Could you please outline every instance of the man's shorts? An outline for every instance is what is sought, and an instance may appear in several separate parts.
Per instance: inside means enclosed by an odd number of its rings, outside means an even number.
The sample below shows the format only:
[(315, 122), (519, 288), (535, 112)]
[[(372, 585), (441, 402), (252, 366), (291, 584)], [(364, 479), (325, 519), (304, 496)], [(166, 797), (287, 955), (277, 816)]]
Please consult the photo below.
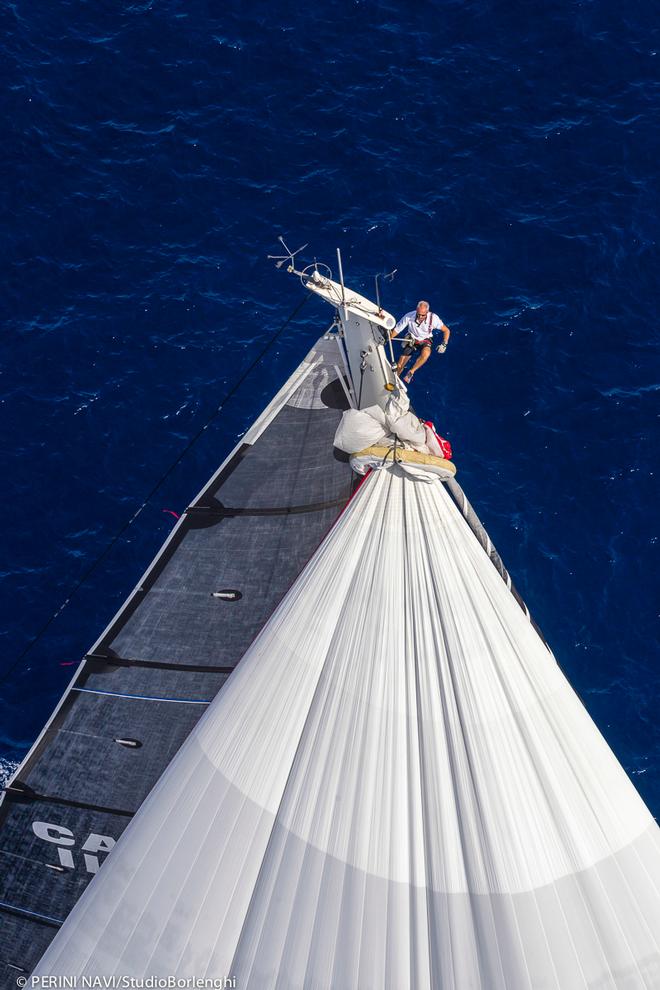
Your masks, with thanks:
[(426, 339), (406, 344), (402, 350), (402, 355), (411, 355), (427, 346), (432, 347), (432, 341), (431, 337)]

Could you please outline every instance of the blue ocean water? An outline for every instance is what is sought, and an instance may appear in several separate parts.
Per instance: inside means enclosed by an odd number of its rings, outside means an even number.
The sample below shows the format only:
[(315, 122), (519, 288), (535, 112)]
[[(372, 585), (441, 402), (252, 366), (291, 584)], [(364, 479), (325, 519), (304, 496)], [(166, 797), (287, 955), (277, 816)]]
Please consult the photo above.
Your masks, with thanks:
[[(349, 283), (370, 293), (374, 273), (399, 269), (383, 300), (398, 316), (424, 296), (453, 330), (449, 351), (431, 361), (415, 381), (415, 404), (451, 439), (463, 485), (574, 687), (655, 815), (660, 811), (658, 608), (659, 291), (660, 29), (652, 4), (593, 0), (532, 5), (515, 0), (265, 2), (115, 2), (13, 0), (0, 11), (3, 81), (1, 132), (4, 288), (0, 412), (4, 454), (0, 618), (3, 674), (133, 512), (301, 297), (297, 285), (265, 260), (279, 235), (330, 263), (340, 246)], [(5, 770), (20, 760), (50, 713), (79, 661), (139, 577), (175, 521), (169, 512), (183, 509), (330, 319), (320, 302), (310, 303), (27, 657), (0, 685), (0, 752)]]

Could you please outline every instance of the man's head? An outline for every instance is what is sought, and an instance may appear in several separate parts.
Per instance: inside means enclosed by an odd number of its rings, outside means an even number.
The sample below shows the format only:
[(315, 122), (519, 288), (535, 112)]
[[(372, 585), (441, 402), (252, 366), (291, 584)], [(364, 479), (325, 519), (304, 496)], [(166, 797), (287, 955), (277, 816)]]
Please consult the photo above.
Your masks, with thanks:
[(422, 319), (425, 318), (429, 311), (429, 302), (422, 300), (418, 302), (416, 309), (416, 316)]

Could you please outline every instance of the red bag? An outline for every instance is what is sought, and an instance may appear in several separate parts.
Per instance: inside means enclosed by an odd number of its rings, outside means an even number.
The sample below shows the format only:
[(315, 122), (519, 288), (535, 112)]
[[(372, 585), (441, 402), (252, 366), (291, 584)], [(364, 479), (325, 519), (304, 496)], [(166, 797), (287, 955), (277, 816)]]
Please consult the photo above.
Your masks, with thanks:
[(451, 460), (452, 458), (452, 448), (449, 441), (437, 434), (434, 425), (431, 421), (424, 421), (426, 426), (432, 431), (437, 440), (441, 450), (441, 456), (446, 459)]

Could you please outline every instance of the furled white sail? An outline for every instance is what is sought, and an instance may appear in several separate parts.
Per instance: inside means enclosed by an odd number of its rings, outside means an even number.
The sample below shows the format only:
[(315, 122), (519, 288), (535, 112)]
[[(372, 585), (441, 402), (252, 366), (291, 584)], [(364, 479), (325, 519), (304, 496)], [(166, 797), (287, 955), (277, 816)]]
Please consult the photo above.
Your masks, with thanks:
[(395, 468), (370, 475), (149, 796), (45, 953), (36, 975), (231, 977), (242, 990), (343, 988), (477, 990), (660, 987), (660, 843), (656, 824), (587, 713), (438, 480), (417, 480)]

